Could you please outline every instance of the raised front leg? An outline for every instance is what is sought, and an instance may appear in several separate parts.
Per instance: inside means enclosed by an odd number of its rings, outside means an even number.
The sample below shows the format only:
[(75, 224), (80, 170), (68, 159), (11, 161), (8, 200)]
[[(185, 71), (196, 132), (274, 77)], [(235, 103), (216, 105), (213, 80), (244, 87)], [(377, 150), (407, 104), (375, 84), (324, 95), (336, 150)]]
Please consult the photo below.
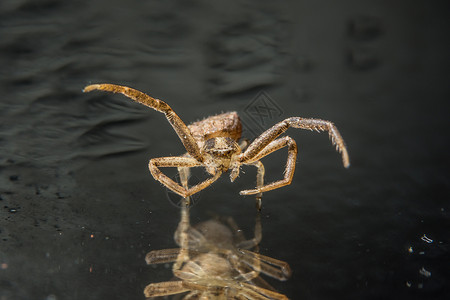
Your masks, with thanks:
[(265, 192), (285, 186), (290, 184), (292, 180), (295, 169), (295, 166), (297, 154), (297, 146), (295, 142), (292, 138), (286, 136), (282, 138), (274, 140), (269, 144), (261, 152), (256, 155), (255, 159), (260, 159), (265, 156), (269, 154), (286, 146), (288, 146), (288, 157), (283, 179), (251, 190), (245, 190), (240, 192), (241, 195), (249, 195), (261, 193)]
[(161, 172), (158, 167), (196, 167), (201, 165), (198, 161), (193, 158), (187, 157), (162, 157), (160, 158), (155, 158), (150, 160), (149, 164), (149, 168), (151, 173), (155, 179), (159, 181), (171, 190), (184, 198), (186, 198), (194, 194), (207, 187), (217, 180), (220, 176), (222, 172), (217, 172), (213, 177), (209, 178), (202, 182), (190, 188), (186, 188), (181, 186), (177, 183)]
[(290, 127), (310, 130), (314, 130), (318, 132), (323, 131), (328, 131), (328, 132), (334, 146), (336, 146), (336, 150), (341, 153), (344, 167), (348, 168), (350, 166), (350, 162), (347, 150), (343, 139), (338, 130), (332, 122), (319, 119), (309, 119), (298, 117), (291, 117), (274, 125), (263, 133), (251, 143), (245, 151), (240, 157), (240, 161), (243, 163), (258, 160), (254, 157), (263, 157), (258, 154), (265, 149), (265, 147)]
[(167, 119), (174, 129), (190, 156), (201, 162), (203, 161), (203, 157), (198, 146), (189, 129), (177, 114), (172, 109), (168, 104), (161, 100), (152, 97), (135, 89), (129, 87), (111, 84), (94, 84), (85, 87), (83, 91), (88, 92), (95, 90), (100, 90), (115, 93), (120, 93), (133, 100), (139, 103), (154, 109), (157, 111), (164, 113)]

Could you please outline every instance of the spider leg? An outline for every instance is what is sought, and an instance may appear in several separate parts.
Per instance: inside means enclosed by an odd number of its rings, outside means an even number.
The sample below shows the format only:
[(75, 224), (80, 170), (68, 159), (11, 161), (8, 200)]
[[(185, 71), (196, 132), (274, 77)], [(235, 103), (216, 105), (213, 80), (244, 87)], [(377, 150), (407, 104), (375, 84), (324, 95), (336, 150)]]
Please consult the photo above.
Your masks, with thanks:
[(244, 282), (240, 285), (240, 289), (241, 293), (245, 295), (248, 299), (271, 299), (282, 300), (284, 299), (289, 300), (286, 296), (276, 292), (272, 291)]
[(177, 256), (179, 255), (180, 249), (178, 248), (175, 248), (171, 249), (155, 250), (148, 252), (145, 258), (147, 264), (156, 264), (167, 263), (176, 261)]
[[(264, 180), (265, 170), (264, 165), (259, 160), (251, 163), (250, 164), (255, 166), (257, 169), (257, 177), (256, 184), (257, 188), (261, 188), (264, 184)], [(256, 194), (255, 198), (256, 202), (256, 207), (258, 211), (261, 211), (262, 201), (262, 192), (261, 192), (257, 194)]]
[[(174, 236), (175, 240), (180, 246), (180, 248), (174, 264), (172, 268), (174, 274), (181, 271), (182, 265), (190, 260), (189, 251), (189, 242), (190, 238), (189, 236), (190, 222), (189, 211), (190, 197), (188, 196), (183, 199), (181, 207), (181, 219), (178, 226)], [(188, 181), (190, 173), (190, 168), (186, 167), (178, 166), (178, 171), (180, 176), (180, 180), (182, 185), (184, 189), (189, 190)]]
[(144, 293), (147, 298), (151, 297), (164, 296), (177, 294), (189, 291), (189, 288), (184, 287), (183, 281), (165, 281), (167, 282), (154, 283), (147, 285), (145, 289), (144, 288)]
[[(208, 276), (207, 275), (204, 270), (200, 265), (193, 261), (188, 261), (182, 269), (178, 270), (173, 270), (174, 275), (179, 278), (186, 282), (186, 281), (190, 281), (194, 282), (200, 279), (201, 278)], [(185, 268), (189, 269), (186, 272)]]
[(239, 146), (241, 149), (242, 150), (246, 149), (247, 147), (250, 143), (250, 141), (248, 139), (244, 138), (239, 144)]
[(175, 233), (175, 240), (179, 239), (180, 248), (174, 264), (173, 263), (172, 270), (175, 275), (181, 271), (184, 264), (185, 263), (190, 261), (189, 250), (188, 248), (189, 238), (188, 232), (190, 225), (189, 209), (187, 205), (182, 205), (181, 210), (181, 219), (179, 223), (178, 227)]
[(207, 241), (201, 232), (200, 232), (194, 227), (190, 226), (189, 215), (189, 210), (188, 212), (189, 207), (188, 208), (186, 204), (181, 207), (181, 220), (178, 226), (174, 235), (174, 239), (177, 244), (183, 249), (189, 249), (189, 253), (195, 253), (199, 252), (197, 250), (201, 248)]
[(341, 154), (344, 167), (348, 168), (350, 166), (350, 162), (347, 150), (343, 139), (338, 130), (332, 122), (319, 119), (310, 119), (298, 117), (291, 117), (274, 125), (263, 133), (248, 146), (244, 153), (241, 154), (240, 161), (245, 164), (248, 161), (256, 161), (255, 157), (268, 145), (280, 135), (286, 131), (290, 127), (303, 129), (314, 130), (318, 132), (323, 131), (328, 131), (330, 137), (337, 150)]
[[(258, 245), (261, 239), (261, 231), (259, 231), (259, 236), (257, 236), (257, 229), (259, 224), (259, 230), (261, 230), (260, 217), (260, 210), (257, 213), (257, 221), (255, 227), (255, 238), (247, 241), (242, 242), (237, 245), (236, 244), (238, 256), (233, 255), (229, 256), (229, 260), (235, 270), (239, 271), (239, 275), (235, 276), (233, 280), (244, 281), (250, 281), (258, 277), (260, 273), (261, 269), (261, 261), (259, 255), (259, 249)], [(240, 249), (241, 245), (243, 247), (250, 247), (255, 248), (255, 252), (250, 252), (253, 254), (250, 258), (243, 249)], [(251, 268), (247, 273), (248, 267), (242, 268), (243, 263)]]
[[(248, 240), (244, 240), (244, 239), (240, 240), (236, 245), (237, 248), (242, 249), (251, 249), (255, 247), (261, 242), (262, 238), (262, 230), (261, 221), (260, 210), (258, 210), (256, 214), (255, 223), (254, 233), (254, 237)], [(237, 226), (237, 225), (232, 226), (231, 223), (230, 225), (233, 229), (237, 228), (239, 230)]]
[[(145, 260), (148, 265), (153, 264), (158, 264), (176, 262), (178, 256), (180, 252), (180, 248), (172, 248), (170, 249), (153, 250), (146, 254)], [(200, 251), (194, 250), (190, 248), (189, 251), (189, 255), (197, 256), (198, 255), (202, 253)]]
[(276, 289), (260, 276), (257, 277), (249, 282), (250, 283), (253, 285), (255, 285), (268, 290), (275, 291), (276, 291)]
[(218, 179), (222, 173), (218, 171), (214, 176), (209, 178), (202, 182), (192, 187), (188, 188), (183, 187), (161, 172), (161, 170), (157, 167), (196, 167), (201, 165), (198, 161), (193, 158), (189, 157), (163, 157), (159, 158), (155, 158), (150, 160), (149, 164), (149, 168), (151, 173), (155, 179), (159, 181), (168, 188), (179, 195), (185, 198), (198, 192), (202, 190), (210, 185)]
[[(255, 227), (254, 237), (248, 240), (244, 240), (243, 234), (238, 234), (238, 238), (242, 239), (235, 245), (236, 249), (233, 251), (234, 255), (228, 254), (229, 261), (233, 266), (233, 268), (239, 272), (239, 275), (234, 277), (235, 280), (251, 281), (259, 277), (262, 262), (261, 262), (259, 254), (259, 249), (258, 245), (262, 238), (261, 216), (261, 211), (257, 210), (256, 214)], [(240, 231), (238, 226), (231, 217), (226, 220), (229, 226), (234, 230)], [(250, 249), (255, 247), (255, 252), (248, 251), (244, 249)], [(241, 267), (244, 265), (246, 266), (245, 268)], [(250, 271), (247, 269), (250, 268)]]
[(297, 146), (294, 140), (290, 137), (286, 136), (273, 141), (269, 144), (259, 153), (253, 159), (259, 159), (269, 154), (286, 146), (288, 147), (288, 155), (287, 162), (284, 174), (284, 178), (280, 180), (257, 188), (252, 190), (245, 190), (240, 192), (241, 195), (247, 195), (256, 194), (269, 191), (275, 189), (288, 185), (291, 183), (295, 169), (296, 158), (297, 154)]
[(173, 264), (172, 269), (173, 273), (175, 274), (181, 270), (184, 263), (189, 261), (190, 259), (188, 245), (189, 236), (188, 235), (188, 230), (190, 226), (189, 219), (189, 209), (186, 205), (182, 205), (181, 210), (181, 219), (175, 234), (175, 238), (176, 240), (178, 235), (180, 242), (180, 248), (176, 257), (175, 263)]
[(144, 93), (129, 87), (111, 84), (93, 84), (85, 87), (83, 91), (88, 92), (95, 90), (100, 90), (115, 93), (120, 93), (133, 100), (139, 103), (152, 108), (160, 112), (164, 113), (167, 119), (174, 129), (189, 154), (198, 161), (202, 162), (204, 159), (201, 153), (200, 149), (191, 132), (184, 122), (181, 119), (172, 109), (168, 104), (161, 100), (152, 97)]
[(199, 299), (199, 295), (200, 297), (203, 293), (203, 291), (193, 291), (191, 292), (185, 296), (184, 295), (183, 300), (195, 299)]
[[(189, 218), (188, 211), (190, 203), (190, 196), (183, 198), (181, 205), (181, 219), (174, 236), (174, 238), (178, 245), (183, 249), (188, 249), (188, 243), (189, 237), (188, 239), (187, 233), (190, 227), (190, 223)], [(188, 185), (188, 181), (190, 173), (190, 167), (177, 167), (178, 170), (182, 187), (187, 191), (189, 189)]]
[(244, 273), (244, 271), (240, 265), (242, 265), (242, 262), (240, 261), (240, 257), (236, 259), (236, 261), (232, 259), (230, 259), (230, 263), (233, 265), (233, 269), (237, 270), (239, 273), (239, 275), (233, 277), (234, 280), (239, 281), (250, 281), (258, 277), (260, 273), (260, 262), (259, 257), (257, 253), (256, 252), (254, 257), (253, 255), (253, 261), (251, 264), (252, 267), (250, 271)]
[[(248, 240), (245, 240), (238, 226), (232, 218), (227, 218), (228, 225), (238, 233), (239, 242), (236, 246), (241, 254), (246, 255), (241, 249), (247, 249), (256, 248), (256, 251), (259, 251), (258, 246), (262, 238), (261, 213), (261, 202), (262, 192), (256, 194), (256, 208), (257, 208), (255, 220), (254, 237)], [(259, 258), (259, 254), (251, 252), (254, 254), (253, 259), (251, 262), (246, 261), (253, 271), (243, 274), (240, 268), (236, 267), (240, 274), (240, 278), (244, 278), (246, 280), (252, 280), (258, 277), (261, 269), (261, 262)], [(260, 161), (256, 161), (248, 164), (254, 165), (257, 169), (257, 187), (259, 188), (263, 187), (264, 183), (264, 176), (265, 172), (264, 165)], [(246, 260), (241, 258), (242, 262)]]
[[(155, 250), (148, 253), (145, 259), (148, 264), (153, 264), (175, 262), (172, 268), (174, 274), (183, 275), (182, 267), (184, 263), (190, 261), (189, 250), (187, 246), (189, 237), (187, 233), (190, 226), (189, 219), (188, 204), (189, 206), (189, 198), (188, 196), (182, 204), (181, 211), (181, 219), (174, 237), (180, 236), (181, 249), (171, 249)], [(154, 283), (147, 286), (144, 291), (146, 297), (166, 296), (190, 291), (190, 289), (185, 286), (183, 281), (172, 281), (168, 282)], [(188, 189), (188, 184), (189, 168), (185, 167), (178, 167), (180, 175), (180, 179), (184, 188)]]
[[(207, 296), (211, 295), (210, 293), (216, 294), (218, 293), (223, 294), (223, 290), (224, 288), (219, 286), (213, 285), (198, 284), (194, 282), (187, 281), (183, 281), (183, 285), (187, 287), (191, 290), (197, 292), (194, 296), (198, 295), (203, 296)], [(194, 298), (197, 299), (211, 299), (209, 298)]]
[(239, 250), (246, 254), (242, 256), (241, 260), (245, 263), (251, 267), (253, 262), (250, 260), (256, 256), (260, 259), (260, 271), (265, 274), (269, 276), (277, 279), (281, 281), (285, 281), (291, 276), (292, 272), (290, 268), (289, 264), (283, 261), (256, 253), (245, 249)]

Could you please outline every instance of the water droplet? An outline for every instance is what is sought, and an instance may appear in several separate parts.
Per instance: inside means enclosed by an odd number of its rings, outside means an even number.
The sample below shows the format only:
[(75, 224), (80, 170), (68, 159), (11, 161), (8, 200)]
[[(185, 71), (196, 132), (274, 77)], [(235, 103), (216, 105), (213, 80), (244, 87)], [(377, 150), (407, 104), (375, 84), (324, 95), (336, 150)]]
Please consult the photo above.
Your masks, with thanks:
[(424, 234), (421, 238), (421, 240), (425, 241), (427, 243), (432, 243), (433, 241), (433, 240), (429, 238)]
[(423, 267), (421, 267), (423, 268), (419, 270), (419, 274), (420, 274), (428, 278), (429, 277), (431, 277), (431, 272), (427, 270)]

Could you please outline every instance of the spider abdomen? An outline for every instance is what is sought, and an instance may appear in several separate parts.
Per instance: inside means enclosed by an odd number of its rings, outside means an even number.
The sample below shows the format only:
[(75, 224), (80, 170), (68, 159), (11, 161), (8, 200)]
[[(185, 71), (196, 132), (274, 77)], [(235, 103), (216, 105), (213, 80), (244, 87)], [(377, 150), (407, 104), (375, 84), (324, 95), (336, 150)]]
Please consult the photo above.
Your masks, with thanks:
[(236, 112), (229, 112), (209, 117), (203, 120), (192, 123), (188, 127), (200, 148), (203, 148), (205, 142), (209, 139), (217, 137), (228, 137), (234, 140), (234, 141), (238, 141), (241, 137), (242, 131), (242, 125), (239, 117)]

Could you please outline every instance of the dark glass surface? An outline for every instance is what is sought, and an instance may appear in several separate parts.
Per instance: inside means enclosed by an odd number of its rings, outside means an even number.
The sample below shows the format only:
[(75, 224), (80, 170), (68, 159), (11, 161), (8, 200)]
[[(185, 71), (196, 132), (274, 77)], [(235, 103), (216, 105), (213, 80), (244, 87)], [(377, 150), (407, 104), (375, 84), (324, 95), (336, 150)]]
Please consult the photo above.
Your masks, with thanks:
[[(293, 184), (263, 195), (263, 236), (260, 253), (289, 262), (294, 274), (287, 282), (268, 281), (291, 299), (448, 299), (450, 274), (449, 159), (449, 4), (445, 1), (289, 1), (283, 4), (270, 1), (211, 1), (109, 1), (1, 0), (0, 5), (0, 299), (142, 299), (145, 285), (172, 279), (170, 265), (146, 266), (144, 256), (150, 250), (176, 247), (173, 237), (180, 214), (164, 187), (152, 178), (147, 167), (149, 158), (184, 154), (184, 148), (163, 115), (120, 96), (97, 92), (83, 95), (82, 90), (86, 84), (105, 82), (131, 86), (169, 103), (186, 123), (226, 111), (238, 111), (244, 124), (244, 136), (251, 139), (273, 124), (291, 116), (314, 117), (334, 121), (348, 145), (352, 167), (345, 169), (326, 135), (290, 128), (286, 134), (295, 139), (300, 149)], [(239, 178), (231, 184), (227, 175), (199, 194), (191, 211), (193, 224), (209, 219), (209, 212), (234, 218), (248, 237), (253, 233), (254, 198), (239, 196), (239, 191), (255, 186), (255, 168), (244, 167)], [(267, 182), (281, 178), (286, 159), (285, 149), (264, 159)], [(201, 170), (193, 174), (200, 178), (206, 174)]]

